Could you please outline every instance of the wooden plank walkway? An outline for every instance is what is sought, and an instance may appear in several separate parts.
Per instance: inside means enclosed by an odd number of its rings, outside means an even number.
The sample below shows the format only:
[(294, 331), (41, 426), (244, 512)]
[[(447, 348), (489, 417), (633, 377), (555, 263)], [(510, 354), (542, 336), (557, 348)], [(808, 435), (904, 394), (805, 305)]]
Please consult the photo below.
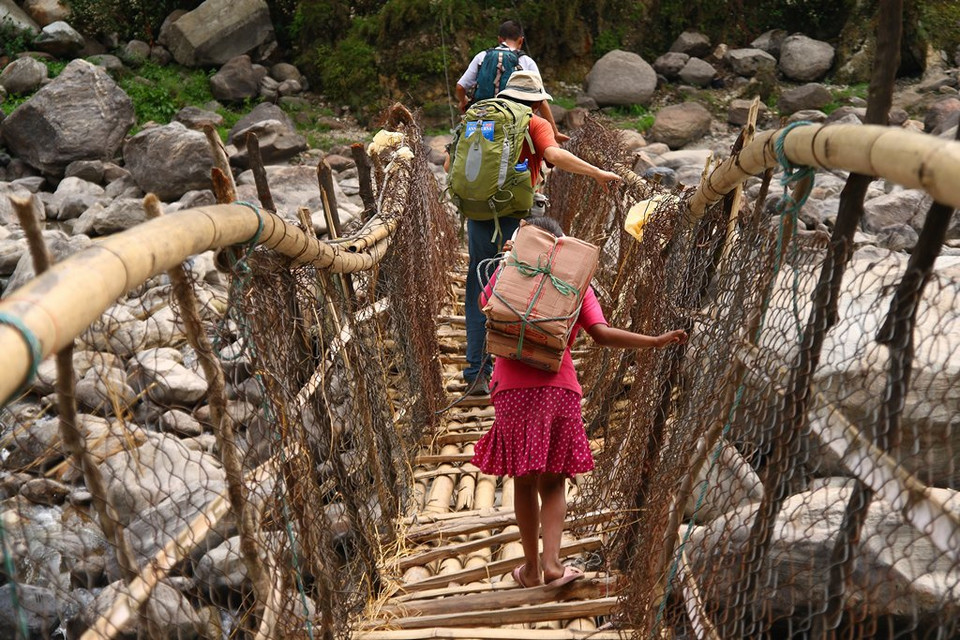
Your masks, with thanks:
[[(520, 588), (510, 576), (512, 569), (522, 563), (522, 550), (512, 506), (513, 480), (481, 474), (470, 462), (475, 444), (493, 422), (493, 410), (488, 397), (470, 397), (446, 412), (438, 432), (425, 439), (414, 464), (414, 505), (401, 527), (402, 551), (384, 567), (384, 574), (393, 580), (389, 595), (368, 606), (352, 637), (364, 640), (415, 640), (420, 638), (566, 640), (585, 638), (608, 640), (629, 637), (628, 632), (612, 630), (611, 617), (617, 607), (617, 577), (596, 569), (597, 558), (604, 541), (604, 527), (613, 514), (600, 512), (569, 516), (561, 552), (565, 561), (586, 569), (585, 577), (560, 587)], [(459, 374), (464, 365), (465, 329), (462, 312), (463, 282), (462, 273), (455, 286), (459, 298), (439, 326), (444, 384), (451, 402), (467, 388)], [(577, 479), (568, 482), (568, 503), (577, 498)]]

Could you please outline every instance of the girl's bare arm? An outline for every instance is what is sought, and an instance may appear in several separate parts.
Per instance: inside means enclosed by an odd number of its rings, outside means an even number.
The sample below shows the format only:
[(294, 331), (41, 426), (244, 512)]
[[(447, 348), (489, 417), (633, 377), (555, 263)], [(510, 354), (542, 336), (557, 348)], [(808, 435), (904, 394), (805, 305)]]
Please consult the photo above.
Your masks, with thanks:
[(632, 332), (602, 324), (595, 324), (585, 330), (598, 345), (606, 347), (631, 349), (646, 348), (659, 348), (675, 343), (682, 344), (686, 342), (687, 338), (686, 332), (682, 330), (674, 330), (655, 336), (650, 336)]

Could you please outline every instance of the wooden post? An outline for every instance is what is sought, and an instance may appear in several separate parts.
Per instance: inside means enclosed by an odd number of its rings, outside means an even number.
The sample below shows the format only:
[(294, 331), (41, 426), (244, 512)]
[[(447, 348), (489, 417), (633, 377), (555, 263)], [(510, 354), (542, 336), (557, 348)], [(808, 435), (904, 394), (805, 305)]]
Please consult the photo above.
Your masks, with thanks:
[(246, 143), (249, 165), (253, 173), (259, 200), (263, 208), (273, 213), (277, 211), (269, 186), (257, 136), (251, 131), (246, 134)]
[(364, 223), (378, 213), (377, 210), (376, 198), (373, 191), (371, 176), (371, 168), (363, 143), (354, 143), (351, 147), (351, 153), (356, 165), (358, 173), (359, 189), (359, 193), (364, 206), (364, 210), (362, 220)]

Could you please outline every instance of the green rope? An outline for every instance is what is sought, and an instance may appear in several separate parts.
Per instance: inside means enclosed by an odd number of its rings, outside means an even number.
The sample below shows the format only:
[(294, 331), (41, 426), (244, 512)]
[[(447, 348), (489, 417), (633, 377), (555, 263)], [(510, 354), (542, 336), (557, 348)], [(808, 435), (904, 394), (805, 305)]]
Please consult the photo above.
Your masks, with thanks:
[[(709, 473), (716, 465), (722, 452), (722, 443), (729, 434), (734, 418), (742, 402), (746, 385), (741, 379), (716, 448), (711, 456), (710, 463), (701, 486), (694, 509), (682, 540), (677, 547), (666, 584), (664, 596), (659, 605), (655, 623), (651, 631), (651, 638), (662, 620), (671, 586), (675, 580), (682, 554), (694, 527), (694, 517), (702, 507), (708, 487)], [(784, 137), (795, 127), (811, 124), (807, 121), (798, 121), (785, 127), (775, 141), (775, 153), (783, 171), (780, 181), (784, 189), (777, 206), (778, 213), (789, 217), (792, 238), (797, 226), (798, 215), (811, 190), (806, 190), (797, 201), (789, 192), (789, 186), (809, 177), (813, 179), (816, 170), (811, 167), (794, 165), (786, 156), (784, 149)], [(763, 298), (759, 323), (752, 341), (757, 342), (761, 337), (775, 284), (782, 263), (778, 259), (774, 264), (773, 276)], [(800, 329), (798, 301), (799, 275), (794, 266), (793, 299), (794, 316)], [(785, 225), (780, 224), (776, 248), (776, 255), (781, 255), (785, 238)], [(795, 241), (792, 248), (794, 257), (797, 249)], [(798, 339), (803, 336), (800, 332)]]
[(21, 394), (32, 383), (36, 376), (39, 365), (43, 358), (42, 346), (39, 340), (32, 330), (18, 317), (3, 311), (0, 315), (0, 325), (4, 325), (9, 326), (18, 332), (27, 344), (30, 354), (30, 365), (25, 379), (18, 389), (13, 393), (11, 397), (15, 397)]
[(0, 518), (0, 548), (3, 554), (3, 564), (4, 570), (11, 585), (11, 597), (13, 609), (16, 613), (18, 632), (18, 636), (25, 640), (30, 638), (29, 630), (25, 612), (20, 603), (19, 586), (16, 580), (16, 568), (11, 553), (8, 552), (8, 547), (6, 539), (6, 533), (2, 518)]
[[(573, 285), (556, 276), (551, 269), (553, 254), (548, 257), (544, 254), (539, 255), (537, 264), (533, 265), (520, 259), (515, 249), (502, 259), (504, 265), (516, 268), (521, 275), (531, 278), (542, 276), (526, 310), (522, 311), (515, 307), (494, 288), (493, 295), (518, 317), (517, 321), (503, 323), (509, 325), (518, 324), (519, 328), (518, 341), (516, 354), (517, 358), (521, 357), (527, 330), (532, 329), (544, 334), (536, 325), (556, 321), (567, 321), (577, 316), (580, 311), (580, 304), (570, 314), (563, 316), (557, 316), (534, 319), (530, 317), (548, 279), (561, 295), (581, 297), (581, 292)], [(500, 260), (500, 257), (486, 260), (482, 263)]]

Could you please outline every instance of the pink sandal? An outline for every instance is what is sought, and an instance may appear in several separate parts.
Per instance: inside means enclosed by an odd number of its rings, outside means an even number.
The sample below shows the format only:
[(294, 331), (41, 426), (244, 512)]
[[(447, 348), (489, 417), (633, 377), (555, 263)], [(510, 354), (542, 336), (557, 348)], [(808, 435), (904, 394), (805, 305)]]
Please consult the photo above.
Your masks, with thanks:
[(547, 587), (560, 587), (583, 577), (584, 573), (583, 571), (575, 567), (569, 566), (565, 566), (563, 575), (561, 577), (547, 583)]

